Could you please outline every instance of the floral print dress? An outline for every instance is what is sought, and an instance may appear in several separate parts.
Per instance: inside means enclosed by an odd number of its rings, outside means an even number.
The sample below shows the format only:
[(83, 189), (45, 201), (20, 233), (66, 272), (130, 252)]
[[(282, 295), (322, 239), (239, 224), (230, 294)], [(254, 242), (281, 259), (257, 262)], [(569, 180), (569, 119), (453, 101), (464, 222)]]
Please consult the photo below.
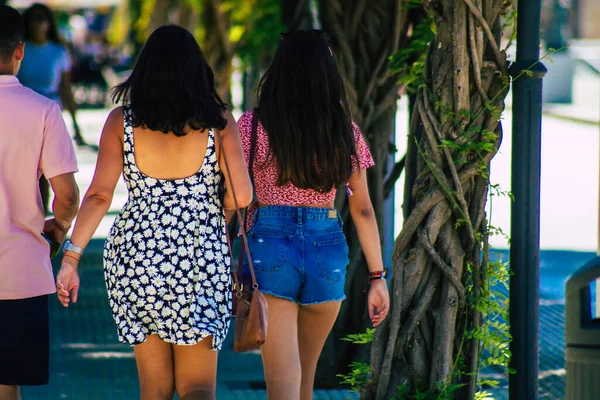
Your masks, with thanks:
[(110, 306), (116, 323), (120, 341), (132, 345), (143, 343), (148, 335), (156, 334), (163, 341), (179, 345), (192, 345), (209, 336), (213, 337), (212, 350), (219, 350), (228, 332), (231, 306), (230, 257), (226, 236), (226, 224), (218, 189), (222, 176), (216, 154), (214, 131), (209, 129), (208, 145), (202, 166), (199, 171), (190, 177), (174, 180), (154, 179), (143, 174), (136, 165), (130, 106), (124, 106), (124, 177), (128, 190), (128, 201), (115, 220), (105, 244), (104, 253), (104, 271)]

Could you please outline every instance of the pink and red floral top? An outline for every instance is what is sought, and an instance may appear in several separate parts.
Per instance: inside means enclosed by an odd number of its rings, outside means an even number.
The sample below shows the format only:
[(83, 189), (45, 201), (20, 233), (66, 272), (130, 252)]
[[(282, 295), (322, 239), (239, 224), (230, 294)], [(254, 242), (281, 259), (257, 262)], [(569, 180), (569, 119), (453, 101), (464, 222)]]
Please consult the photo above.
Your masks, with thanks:
[[(269, 142), (267, 133), (259, 121), (257, 129), (253, 171), (254, 186), (258, 200), (261, 204), (278, 205), (325, 204), (335, 201), (336, 187), (325, 194), (314, 190), (297, 188), (291, 182), (281, 187), (277, 183), (278, 175), (277, 166), (274, 160), (265, 165), (269, 152)], [(353, 123), (356, 146), (357, 157), (353, 156), (353, 170), (369, 168), (375, 164), (366, 142), (358, 127)], [(248, 111), (242, 115), (238, 121), (239, 129), (246, 162), (249, 162), (251, 142), (253, 111)]]

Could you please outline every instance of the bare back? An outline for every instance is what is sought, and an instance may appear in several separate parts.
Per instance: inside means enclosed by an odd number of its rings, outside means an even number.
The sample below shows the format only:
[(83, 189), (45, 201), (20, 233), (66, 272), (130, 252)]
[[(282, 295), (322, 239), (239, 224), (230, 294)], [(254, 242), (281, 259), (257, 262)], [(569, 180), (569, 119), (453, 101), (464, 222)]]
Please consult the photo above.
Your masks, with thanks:
[(178, 137), (171, 133), (167, 134), (138, 127), (134, 128), (135, 158), (139, 169), (144, 175), (158, 179), (179, 179), (189, 177), (201, 170), (208, 143), (208, 131), (192, 131), (184, 136)]

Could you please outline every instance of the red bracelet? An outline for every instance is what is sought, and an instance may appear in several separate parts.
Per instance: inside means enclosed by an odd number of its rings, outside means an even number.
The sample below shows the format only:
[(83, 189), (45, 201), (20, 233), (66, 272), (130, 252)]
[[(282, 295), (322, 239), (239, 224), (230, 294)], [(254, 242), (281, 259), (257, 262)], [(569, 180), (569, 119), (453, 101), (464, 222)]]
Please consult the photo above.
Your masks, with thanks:
[(387, 275), (387, 271), (385, 270), (381, 270), (377, 271), (374, 271), (369, 273), (369, 281), (371, 281), (381, 279), (385, 279)]

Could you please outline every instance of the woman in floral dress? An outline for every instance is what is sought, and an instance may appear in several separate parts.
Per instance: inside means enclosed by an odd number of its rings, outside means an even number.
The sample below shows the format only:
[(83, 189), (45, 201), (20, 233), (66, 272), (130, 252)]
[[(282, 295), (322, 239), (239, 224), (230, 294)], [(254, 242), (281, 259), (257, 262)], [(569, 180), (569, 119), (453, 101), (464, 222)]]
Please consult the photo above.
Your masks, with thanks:
[[(225, 210), (235, 208), (229, 190), (221, 202), (218, 185), (224, 175), (227, 188), (233, 183), (241, 207), (251, 202), (252, 188), (245, 165), (239, 133), (234, 119), (215, 91), (213, 74), (193, 36), (181, 27), (169, 26), (159, 28), (150, 36), (129, 79), (115, 89), (115, 102), (125, 101), (125, 105), (112, 111), (104, 127), (94, 179), (85, 197), (57, 279), (59, 298), (65, 307), (76, 301), (79, 284), (77, 269), (80, 256), (109, 207), (119, 175), (123, 174), (129, 193), (128, 201), (117, 217), (106, 241), (104, 252), (105, 277), (109, 300), (120, 341), (134, 346), (142, 399), (172, 399), (174, 392), (182, 399), (215, 399), (217, 353), (227, 334), (231, 309), (230, 256), (226, 238)], [(231, 176), (221, 170), (220, 139), (230, 165)]]

